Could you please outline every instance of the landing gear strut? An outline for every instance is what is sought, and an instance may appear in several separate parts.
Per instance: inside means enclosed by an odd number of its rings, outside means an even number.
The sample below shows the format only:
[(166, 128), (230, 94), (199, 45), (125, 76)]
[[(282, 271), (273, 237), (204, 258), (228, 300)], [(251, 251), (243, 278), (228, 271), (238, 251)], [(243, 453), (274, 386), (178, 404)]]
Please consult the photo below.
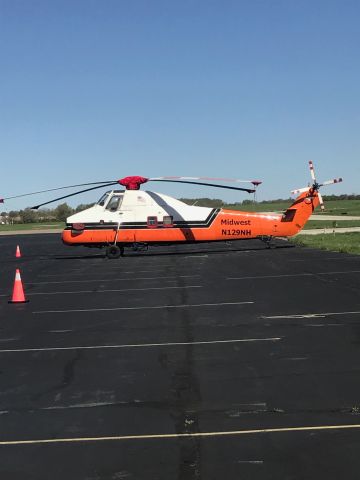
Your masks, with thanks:
[(264, 244), (265, 242), (266, 247), (269, 248), (276, 247), (271, 243), (273, 238), (272, 236), (260, 236), (258, 237)]
[(106, 254), (109, 259), (116, 259), (124, 255), (124, 247), (120, 247), (117, 245), (109, 245), (106, 250)]
[(147, 251), (148, 249), (148, 244), (144, 243), (140, 243), (134, 242), (132, 245), (133, 252), (134, 251)]

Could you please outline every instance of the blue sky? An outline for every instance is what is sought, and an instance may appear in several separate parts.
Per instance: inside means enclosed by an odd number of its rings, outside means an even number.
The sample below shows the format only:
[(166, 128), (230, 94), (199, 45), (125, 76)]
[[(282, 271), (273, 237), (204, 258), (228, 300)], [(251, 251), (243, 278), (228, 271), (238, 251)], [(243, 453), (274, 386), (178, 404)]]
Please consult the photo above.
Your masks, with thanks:
[[(121, 178), (125, 176), (194, 175), (260, 179), (264, 182), (259, 191), (258, 199), (287, 198), (292, 188), (305, 186), (309, 178), (307, 161), (313, 159), (320, 180), (341, 176), (345, 179), (343, 185), (327, 188), (324, 193), (360, 193), (359, 155), (360, 151), (360, 55), (360, 2), (353, 0), (206, 0), (156, 1), (126, 0), (0, 0), (0, 197), (68, 184)], [(238, 202), (249, 197), (245, 194), (187, 186), (152, 184), (151, 189), (175, 196), (208, 196)], [(24, 199), (5, 204), (7, 210), (31, 206), (32, 200)], [(100, 191), (71, 200), (72, 205), (98, 199)], [(52, 198), (47, 195), (34, 198), (35, 203)]]

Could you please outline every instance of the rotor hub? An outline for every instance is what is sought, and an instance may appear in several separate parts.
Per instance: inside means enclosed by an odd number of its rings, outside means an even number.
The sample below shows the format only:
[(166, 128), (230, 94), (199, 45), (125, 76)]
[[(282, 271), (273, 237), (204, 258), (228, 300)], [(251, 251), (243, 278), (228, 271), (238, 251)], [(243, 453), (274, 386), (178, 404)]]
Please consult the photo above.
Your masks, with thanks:
[(118, 179), (118, 183), (123, 186), (128, 190), (138, 190), (140, 189), (140, 185), (147, 182), (149, 178), (138, 176), (129, 176), (124, 178), (119, 180)]

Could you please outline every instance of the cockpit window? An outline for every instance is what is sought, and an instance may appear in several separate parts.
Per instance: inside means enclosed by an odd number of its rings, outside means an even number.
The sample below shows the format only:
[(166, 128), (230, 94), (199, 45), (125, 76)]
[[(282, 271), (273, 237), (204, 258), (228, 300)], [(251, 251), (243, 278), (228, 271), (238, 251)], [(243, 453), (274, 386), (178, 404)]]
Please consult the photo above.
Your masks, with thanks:
[(104, 206), (105, 203), (108, 196), (108, 193), (105, 193), (99, 200), (97, 203), (98, 205), (103, 206)]
[(121, 195), (115, 195), (117, 196), (113, 196), (109, 201), (106, 207), (107, 210), (113, 211), (113, 212), (118, 210), (120, 207), (122, 202), (123, 196)]

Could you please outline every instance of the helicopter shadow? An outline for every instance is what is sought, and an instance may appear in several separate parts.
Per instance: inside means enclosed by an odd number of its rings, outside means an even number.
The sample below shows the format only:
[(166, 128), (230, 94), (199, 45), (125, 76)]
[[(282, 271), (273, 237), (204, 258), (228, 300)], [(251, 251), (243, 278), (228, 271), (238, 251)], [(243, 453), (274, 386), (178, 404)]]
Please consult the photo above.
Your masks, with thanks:
[(87, 255), (89, 254), (79, 255), (57, 255), (53, 258), (56, 260), (67, 260), (86, 259), (91, 259), (100, 258), (102, 259), (107, 258), (105, 253), (100, 253), (102, 254), (95, 254)]
[[(209, 255), (215, 255), (227, 253), (274, 250), (288, 248), (294, 248), (295, 244), (285, 243), (272, 244), (270, 248), (264, 245), (252, 245), (228, 247), (224, 245), (217, 248), (210, 246), (202, 248), (201, 247), (195, 248), (186, 248), (186, 246), (181, 250), (170, 251), (173, 248), (179, 248), (179, 246), (168, 246), (169, 250), (165, 251), (154, 251), (158, 248), (164, 248), (164, 246), (153, 246), (154, 250), (125, 251), (124, 257), (128, 258), (174, 256), (187, 256), (204, 254)], [(66, 260), (107, 259), (106, 253), (90, 254), (66, 255), (57, 255), (53, 257), (56, 260)]]
[(262, 251), (280, 249), (289, 248), (293, 248), (296, 246), (292, 244), (286, 244), (284, 245), (272, 245), (271, 248), (259, 246), (253, 246), (229, 248), (216, 248), (218, 249), (210, 248), (178, 251), (156, 252), (152, 251), (140, 252), (130, 252), (124, 255), (129, 258), (138, 257), (146, 257), (169, 256), (186, 256), (206, 254), (207, 255), (216, 255), (230, 253), (256, 251)]
[[(204, 249), (177, 251), (158, 252), (154, 251), (134, 252), (126, 252), (123, 258), (155, 257), (168, 256), (187, 256), (203, 254), (210, 255), (215, 255), (229, 253), (255, 251), (273, 250), (277, 249), (294, 248), (296, 245), (275, 245), (270, 248), (266, 247), (255, 247), (219, 249)], [(104, 254), (88, 255), (58, 255), (52, 258), (55, 260), (80, 260), (103, 259), (107, 259), (105, 252)]]

